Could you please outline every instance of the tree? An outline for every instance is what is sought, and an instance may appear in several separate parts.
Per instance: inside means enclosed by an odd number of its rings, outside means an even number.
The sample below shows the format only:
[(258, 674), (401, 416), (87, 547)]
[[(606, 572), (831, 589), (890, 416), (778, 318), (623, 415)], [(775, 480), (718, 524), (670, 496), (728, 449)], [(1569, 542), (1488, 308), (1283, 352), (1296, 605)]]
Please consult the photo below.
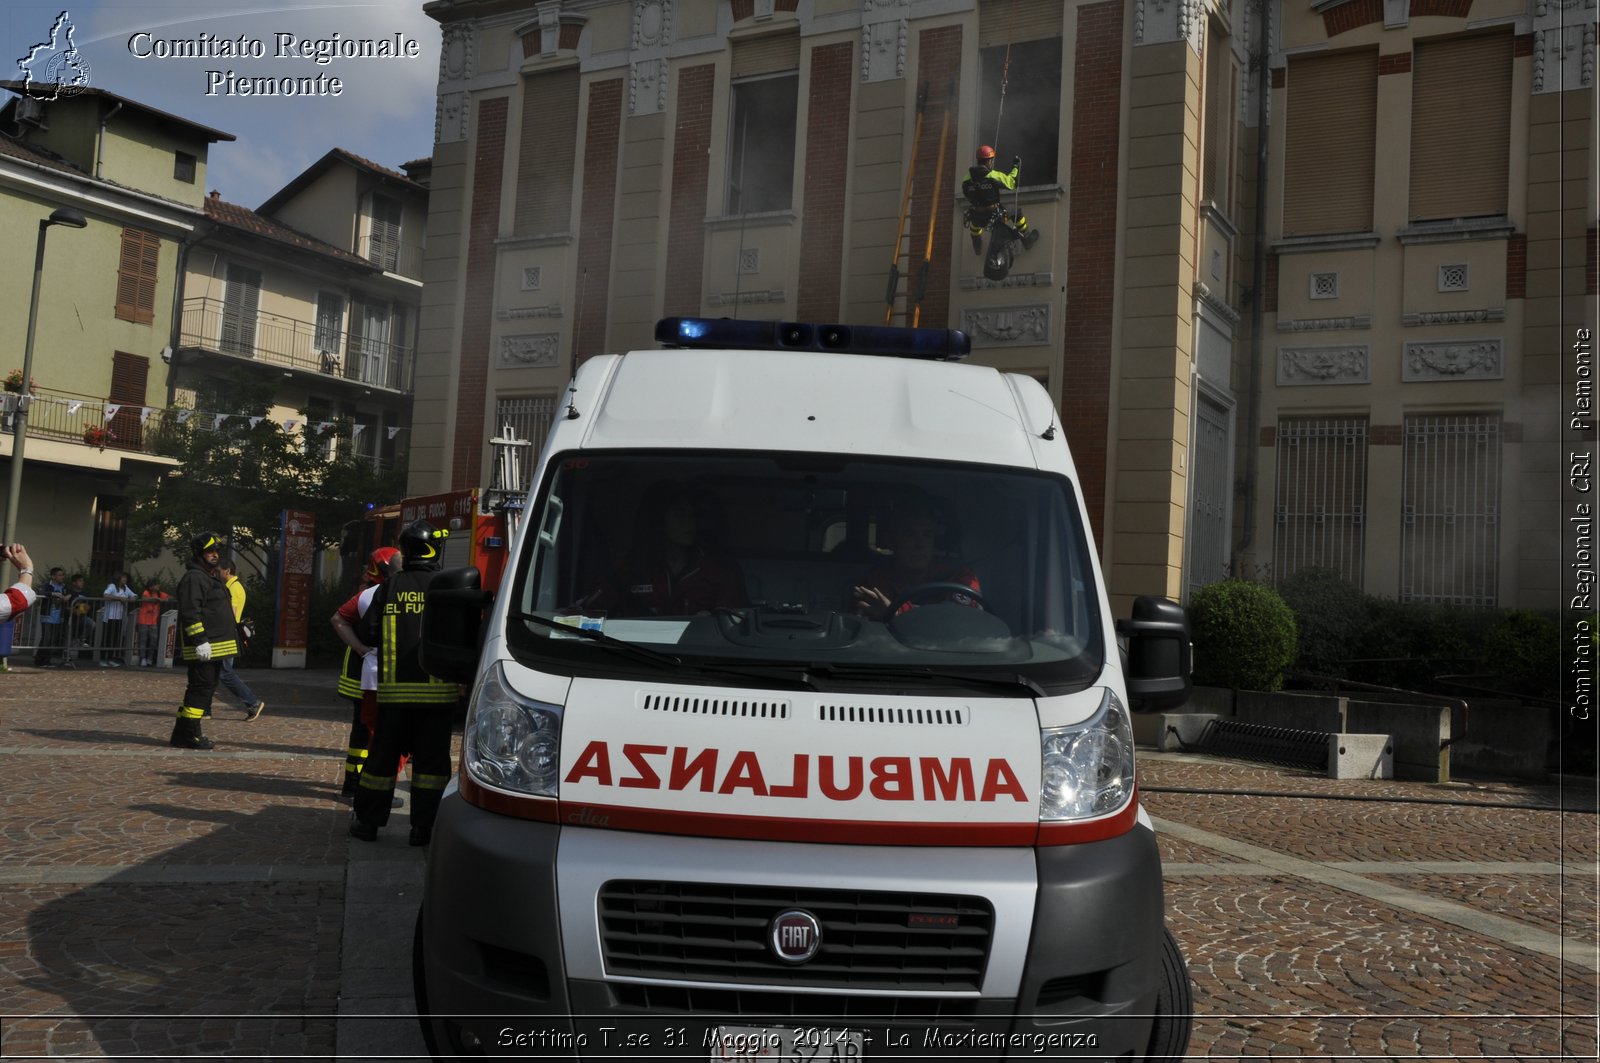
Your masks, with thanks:
[[(396, 470), (379, 473), (370, 462), (350, 457), (328, 458), (328, 447), (305, 447), (301, 432), (290, 433), (266, 414), (274, 404), (273, 384), (237, 370), (222, 379), (201, 382), (196, 388), (196, 410), (228, 412), (219, 424), (210, 412), (193, 413), (180, 423), (181, 406), (169, 409), (155, 442), (156, 452), (177, 459), (178, 465), (149, 487), (130, 490), (127, 549), (129, 558), (155, 557), (164, 547), (186, 556), (188, 538), (202, 530), (229, 535), (234, 551), (248, 556), (260, 574), (265, 575), (280, 543), (279, 516), (284, 509), (306, 510), (316, 517), (316, 545), (319, 550), (338, 544), (342, 525), (361, 514), (368, 503), (398, 499), (404, 488), (404, 474)], [(348, 422), (337, 422), (329, 437), (349, 430)]]

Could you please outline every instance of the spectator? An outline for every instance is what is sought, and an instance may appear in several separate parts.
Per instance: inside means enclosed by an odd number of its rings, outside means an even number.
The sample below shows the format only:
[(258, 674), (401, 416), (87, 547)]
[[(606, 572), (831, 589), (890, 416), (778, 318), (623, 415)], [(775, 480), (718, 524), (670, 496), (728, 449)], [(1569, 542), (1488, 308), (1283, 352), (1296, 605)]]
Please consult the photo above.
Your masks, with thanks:
[(51, 568), (46, 586), (39, 596), (43, 603), (41, 607), (39, 641), (33, 663), (39, 667), (49, 667), (63, 646), (66, 614), (66, 605), (69, 595), (64, 569), (58, 566)]
[(94, 603), (86, 588), (86, 576), (80, 573), (72, 576), (69, 583), (66, 605), (65, 637), (66, 651), (62, 663), (64, 667), (75, 668), (84, 648), (92, 646), (95, 626)]
[(9, 544), (0, 552), (18, 568), (18, 581), (0, 596), (0, 624), (4, 625), (5, 636), (3, 641), (5, 656), (0, 657), (0, 672), (10, 672), (9, 657), (15, 617), (29, 609), (37, 598), (32, 588), (33, 566), (22, 544)]
[(159, 645), (160, 618), (163, 611), (163, 603), (170, 600), (170, 596), (160, 589), (159, 580), (150, 579), (145, 586), (138, 606), (136, 629), (138, 658), (141, 667), (153, 667), (160, 656)]
[(98, 664), (103, 667), (123, 667), (126, 651), (124, 636), (124, 623), (128, 602), (136, 598), (138, 594), (129, 585), (130, 573), (120, 571), (103, 592), (105, 603), (104, 610), (105, 636), (102, 646), (103, 653)]
[[(221, 684), (242, 701), (249, 722), (259, 717), (265, 706), (264, 700), (259, 699), (234, 669), (235, 656), (228, 656), (222, 660), (219, 679)], [(236, 632), (243, 620), (243, 612), (246, 599), (246, 592), (241, 581), (237, 577), (232, 559), (218, 561), (217, 574), (229, 593), (235, 620)], [(239, 638), (239, 647), (243, 649), (243, 641)]]

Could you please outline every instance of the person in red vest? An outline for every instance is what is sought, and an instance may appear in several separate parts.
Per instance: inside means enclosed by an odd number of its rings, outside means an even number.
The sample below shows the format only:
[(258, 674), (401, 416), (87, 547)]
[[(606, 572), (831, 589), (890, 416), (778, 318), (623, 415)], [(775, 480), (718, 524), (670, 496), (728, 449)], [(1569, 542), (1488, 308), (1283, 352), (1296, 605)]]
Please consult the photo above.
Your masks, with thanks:
[(377, 724), (377, 684), (375, 649), (363, 644), (356, 633), (356, 627), (365, 613), (375, 591), (400, 564), (401, 553), (394, 547), (380, 547), (372, 552), (359, 590), (330, 617), (330, 623), (339, 637), (347, 646), (337, 688), (338, 694), (352, 702), (352, 718), (341, 797), (353, 798), (356, 793), (360, 775), (372, 745)]

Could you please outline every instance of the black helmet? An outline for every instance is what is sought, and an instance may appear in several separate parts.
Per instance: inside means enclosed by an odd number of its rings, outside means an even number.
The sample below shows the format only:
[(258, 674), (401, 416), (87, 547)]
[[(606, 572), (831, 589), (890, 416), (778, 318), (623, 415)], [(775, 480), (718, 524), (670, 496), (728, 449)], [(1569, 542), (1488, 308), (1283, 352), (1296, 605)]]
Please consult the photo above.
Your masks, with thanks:
[(213, 533), (203, 532), (191, 537), (190, 544), (191, 551), (195, 560), (203, 562), (205, 553), (209, 551), (221, 552), (223, 548), (223, 543), (221, 538)]
[(405, 568), (437, 568), (441, 563), (440, 545), (449, 535), (448, 530), (436, 528), (425, 520), (416, 520), (405, 526), (399, 533), (397, 544), (403, 556)]

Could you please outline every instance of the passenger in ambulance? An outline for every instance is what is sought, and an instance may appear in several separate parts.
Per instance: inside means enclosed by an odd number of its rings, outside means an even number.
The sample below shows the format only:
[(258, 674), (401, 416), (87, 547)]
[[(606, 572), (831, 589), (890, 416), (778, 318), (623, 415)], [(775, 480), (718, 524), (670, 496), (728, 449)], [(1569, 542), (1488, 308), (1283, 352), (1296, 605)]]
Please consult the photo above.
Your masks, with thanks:
[(922, 495), (905, 498), (889, 513), (882, 538), (893, 554), (874, 566), (848, 594), (852, 611), (871, 620), (889, 620), (891, 605), (896, 616), (922, 605), (944, 602), (982, 608), (979, 599), (962, 593), (956, 586), (912, 594), (917, 588), (930, 584), (953, 584), (969, 588), (976, 594), (981, 594), (980, 582), (972, 570), (936, 556), (944, 528), (933, 502)]
[(715, 547), (706, 509), (685, 489), (673, 488), (657, 494), (658, 501), (643, 503), (629, 563), (602, 589), (582, 600), (581, 611), (587, 614), (601, 613), (611, 617), (684, 616), (710, 612), (719, 608), (737, 608), (746, 604), (743, 576), (737, 564)]

